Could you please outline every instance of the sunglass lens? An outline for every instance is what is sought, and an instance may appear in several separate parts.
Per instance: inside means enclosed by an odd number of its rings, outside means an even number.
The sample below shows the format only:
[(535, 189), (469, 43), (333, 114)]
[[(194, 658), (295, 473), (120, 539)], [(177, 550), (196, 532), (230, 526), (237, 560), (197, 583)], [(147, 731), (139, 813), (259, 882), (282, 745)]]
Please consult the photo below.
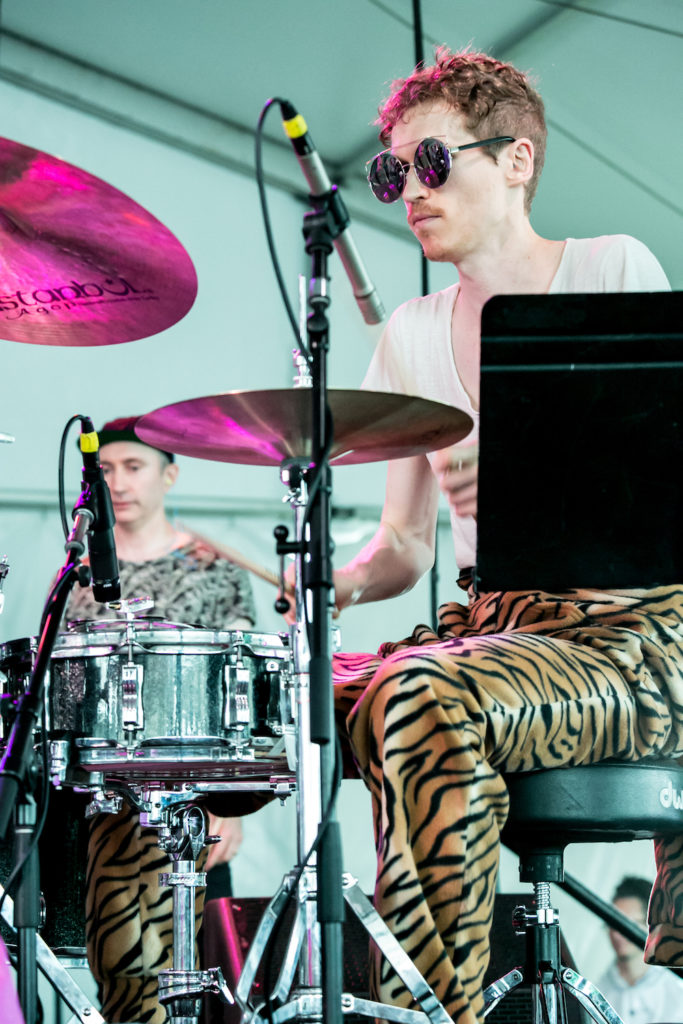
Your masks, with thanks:
[(390, 153), (381, 153), (376, 156), (370, 166), (368, 173), (368, 180), (374, 195), (383, 203), (392, 203), (399, 198), (405, 185), (405, 171), (402, 163), (397, 157)]
[(442, 141), (434, 138), (426, 138), (419, 144), (415, 153), (414, 162), (415, 172), (419, 181), (428, 188), (437, 188), (445, 183), (449, 175), (451, 167), (451, 158), (449, 150)]

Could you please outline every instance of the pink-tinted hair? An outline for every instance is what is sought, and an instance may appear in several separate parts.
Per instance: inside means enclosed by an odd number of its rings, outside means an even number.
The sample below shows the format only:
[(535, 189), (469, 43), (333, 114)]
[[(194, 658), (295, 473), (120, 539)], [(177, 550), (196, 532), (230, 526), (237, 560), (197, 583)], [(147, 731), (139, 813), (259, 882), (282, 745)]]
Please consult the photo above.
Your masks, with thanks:
[[(438, 47), (435, 53), (435, 64), (428, 66), (418, 66), (409, 77), (392, 82), (390, 96), (379, 108), (380, 138), (384, 145), (389, 145), (393, 128), (408, 112), (418, 105), (439, 102), (446, 104), (463, 117), (466, 126), (478, 139), (506, 135), (529, 138), (534, 146), (534, 173), (525, 186), (525, 208), (528, 213), (535, 194), (544, 162), (547, 132), (542, 98), (532, 86), (528, 77), (514, 67), (485, 54), (465, 51), (453, 54), (447, 47)], [(483, 151), (496, 159), (499, 147), (494, 146)]]

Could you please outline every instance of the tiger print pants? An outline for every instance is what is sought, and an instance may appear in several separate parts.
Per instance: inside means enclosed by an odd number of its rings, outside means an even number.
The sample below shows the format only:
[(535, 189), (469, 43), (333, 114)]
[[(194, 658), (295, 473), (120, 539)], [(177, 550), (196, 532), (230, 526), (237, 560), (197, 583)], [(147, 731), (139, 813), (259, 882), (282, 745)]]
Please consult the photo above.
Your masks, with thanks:
[[(384, 645), (377, 656), (339, 655), (335, 663), (336, 709), (343, 718), (359, 770), (371, 791), (378, 862), (375, 897), (378, 910), (457, 1024), (472, 1024), (483, 1019), (482, 979), (489, 960), (489, 935), (499, 857), (499, 837), (509, 806), (503, 773), (564, 765), (588, 764), (611, 757), (634, 760), (653, 754), (670, 757), (683, 756), (683, 589), (670, 587), (639, 594), (488, 594), (472, 600), (468, 607), (448, 605), (441, 608), (439, 635), (422, 626), (405, 642)], [(683, 899), (681, 841), (657, 842), (658, 878), (651, 905), (649, 959), (683, 964)], [(373, 962), (373, 991), (384, 1003), (409, 1007), (412, 999), (385, 961)], [(675, 878), (678, 893), (666, 887)]]
[[(378, 654), (335, 656), (335, 705), (341, 731), (349, 739), (356, 764), (371, 792), (378, 867), (375, 895), (377, 907), (457, 1024), (474, 1024), (483, 1018), (481, 983), (489, 958), (489, 933), (499, 855), (499, 833), (506, 819), (508, 802), (503, 773), (543, 767), (588, 764), (611, 756), (633, 761), (648, 755), (683, 757), (683, 588), (668, 587), (646, 592), (545, 594), (539, 592), (473, 595), (468, 606), (450, 604), (441, 608), (438, 635), (421, 626), (404, 642), (383, 645)], [(165, 1013), (156, 1003), (156, 971), (170, 964), (170, 902), (156, 882), (158, 850), (129, 820), (124, 843), (107, 815), (94, 825), (90, 844), (88, 934), (91, 963), (104, 993), (103, 1014), (110, 1021), (162, 1022)], [(651, 902), (649, 959), (683, 965), (683, 852), (680, 841), (657, 843), (658, 877)], [(388, 1004), (410, 1006), (410, 996), (385, 962), (372, 964), (374, 994)]]

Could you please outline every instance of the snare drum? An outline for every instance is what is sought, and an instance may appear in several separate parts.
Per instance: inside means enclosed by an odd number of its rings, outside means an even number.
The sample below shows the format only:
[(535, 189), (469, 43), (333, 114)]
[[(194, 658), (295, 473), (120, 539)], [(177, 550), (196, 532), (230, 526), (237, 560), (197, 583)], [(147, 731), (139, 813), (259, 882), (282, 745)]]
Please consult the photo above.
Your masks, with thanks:
[[(81, 785), (88, 772), (102, 773), (105, 778), (142, 781), (266, 777), (285, 763), (285, 733), (294, 729), (289, 640), (287, 634), (204, 630), (143, 619), (77, 623), (56, 638), (46, 687), (47, 730), (57, 762), (62, 761), (62, 782)], [(22, 638), (0, 647), (0, 667), (6, 676), (8, 692), (14, 699), (23, 692), (35, 655), (36, 643)]]

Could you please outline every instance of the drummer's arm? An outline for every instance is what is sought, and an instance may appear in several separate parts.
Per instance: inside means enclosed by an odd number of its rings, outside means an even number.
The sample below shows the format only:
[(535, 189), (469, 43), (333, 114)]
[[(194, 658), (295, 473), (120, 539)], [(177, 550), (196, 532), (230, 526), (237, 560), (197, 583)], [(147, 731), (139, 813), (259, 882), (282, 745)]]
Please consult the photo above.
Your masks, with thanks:
[(420, 456), (390, 461), (388, 466), (385, 502), (379, 528), (373, 538), (350, 563), (335, 572), (335, 605), (340, 610), (352, 604), (381, 600), (401, 594), (411, 589), (433, 564), (439, 491), (437, 483), (426, 456)]

